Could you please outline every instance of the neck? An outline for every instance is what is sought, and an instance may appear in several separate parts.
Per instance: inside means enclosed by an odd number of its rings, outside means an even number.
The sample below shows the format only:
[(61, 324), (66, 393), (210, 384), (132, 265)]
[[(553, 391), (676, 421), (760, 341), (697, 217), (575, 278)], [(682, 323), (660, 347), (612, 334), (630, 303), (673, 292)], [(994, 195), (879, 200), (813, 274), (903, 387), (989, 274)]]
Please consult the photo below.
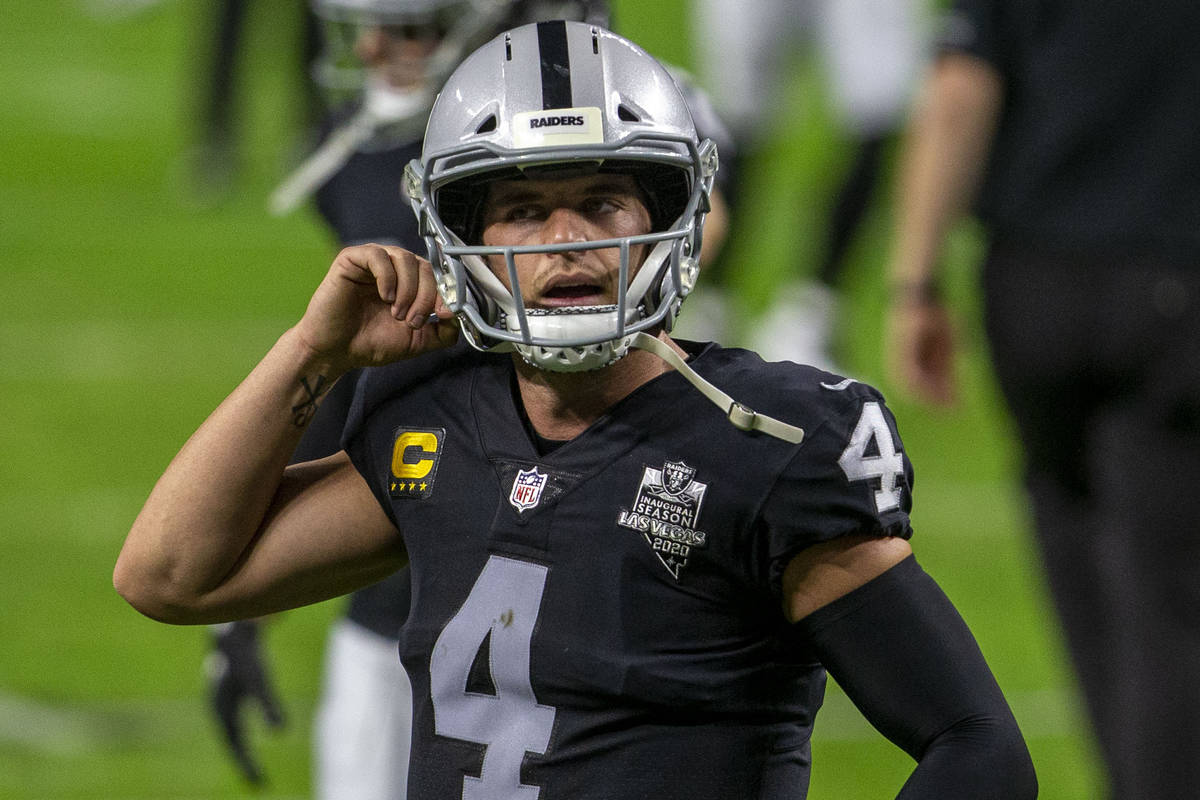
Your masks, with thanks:
[[(536, 368), (514, 355), (520, 395), (530, 422), (539, 435), (549, 439), (568, 440), (580, 434), (615, 404), (647, 382), (673, 369), (654, 354), (632, 348), (625, 356), (609, 366), (595, 370), (571, 373), (553, 372)], [(659, 337), (686, 358), (687, 354), (663, 333)]]

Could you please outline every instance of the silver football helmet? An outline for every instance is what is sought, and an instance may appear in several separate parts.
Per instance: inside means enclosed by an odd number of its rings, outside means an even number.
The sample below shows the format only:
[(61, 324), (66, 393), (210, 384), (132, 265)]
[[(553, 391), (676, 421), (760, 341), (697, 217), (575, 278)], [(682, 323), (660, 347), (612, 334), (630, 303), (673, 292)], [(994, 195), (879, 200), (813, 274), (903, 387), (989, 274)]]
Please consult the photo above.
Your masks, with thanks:
[[(670, 329), (682, 301), (696, 283), (703, 222), (718, 161), (715, 144), (699, 141), (686, 103), (669, 72), (637, 45), (600, 27), (574, 22), (554, 21), (521, 26), (496, 37), (467, 58), (448, 79), (429, 117), (422, 156), (407, 167), (405, 187), (424, 234), (442, 299), (458, 317), (467, 340), (478, 349), (515, 349), (531, 364), (551, 371), (576, 371), (605, 367), (625, 354), (639, 331)], [(544, 176), (558, 170), (611, 172), (632, 175), (647, 200), (653, 230), (647, 234), (587, 242), (496, 247), (482, 246), (479, 237), (487, 181), (525, 176)], [(514, 259), (515, 255), (617, 247), (620, 253), (619, 294), (614, 305), (543, 309), (524, 306)], [(487, 256), (503, 256), (511, 293), (488, 265)], [(631, 247), (649, 252), (640, 264), (630, 262)]]

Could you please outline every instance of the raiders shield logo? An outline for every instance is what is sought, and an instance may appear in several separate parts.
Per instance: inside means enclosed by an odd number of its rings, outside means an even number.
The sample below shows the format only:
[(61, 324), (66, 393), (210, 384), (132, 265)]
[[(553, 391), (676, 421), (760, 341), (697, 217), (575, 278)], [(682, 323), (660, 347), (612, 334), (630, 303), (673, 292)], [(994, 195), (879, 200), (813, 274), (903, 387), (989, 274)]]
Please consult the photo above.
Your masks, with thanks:
[[(695, 469), (682, 462), (666, 462), (661, 470), (662, 480), (662, 496), (674, 498), (679, 502), (688, 505), (698, 501), (693, 496), (686, 493), (693, 487), (694, 481)], [(700, 488), (700, 498), (702, 498), (704, 484), (697, 484)]]
[(645, 466), (639, 488), (631, 509), (621, 509), (618, 519), (619, 525), (641, 533), (660, 562), (677, 581), (694, 548), (704, 548), (707, 544), (707, 533), (696, 529), (707, 485), (695, 480), (695, 469), (682, 462), (667, 461), (661, 469)]

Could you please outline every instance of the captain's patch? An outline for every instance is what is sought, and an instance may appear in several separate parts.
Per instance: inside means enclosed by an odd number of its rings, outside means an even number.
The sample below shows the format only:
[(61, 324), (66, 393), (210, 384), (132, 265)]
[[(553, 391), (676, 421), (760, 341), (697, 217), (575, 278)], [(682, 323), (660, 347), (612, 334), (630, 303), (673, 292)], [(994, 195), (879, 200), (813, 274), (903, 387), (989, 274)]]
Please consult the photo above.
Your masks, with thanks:
[(389, 493), (392, 498), (427, 498), (432, 492), (444, 442), (445, 428), (410, 428), (402, 427), (395, 430), (389, 482)]
[(681, 569), (686, 566), (694, 548), (704, 548), (707, 544), (707, 533), (696, 529), (707, 485), (695, 479), (695, 469), (680, 461), (668, 461), (660, 468), (646, 466), (632, 508), (620, 510), (618, 521), (619, 525), (641, 533), (659, 560), (675, 579), (679, 578)]

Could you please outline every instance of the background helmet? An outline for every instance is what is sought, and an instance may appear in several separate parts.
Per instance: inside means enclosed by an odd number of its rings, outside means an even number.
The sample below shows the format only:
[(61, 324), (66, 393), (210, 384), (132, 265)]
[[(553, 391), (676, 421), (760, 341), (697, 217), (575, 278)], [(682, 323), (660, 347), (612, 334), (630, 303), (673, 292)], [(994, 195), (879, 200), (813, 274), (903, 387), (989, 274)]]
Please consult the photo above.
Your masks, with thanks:
[[(625, 354), (636, 332), (661, 327), (669, 330), (681, 302), (694, 286), (704, 218), (717, 162), (712, 141), (699, 142), (686, 102), (668, 71), (634, 43), (599, 27), (575, 22), (553, 21), (521, 26), (496, 37), (467, 58), (448, 79), (430, 115), (421, 158), (408, 165), (405, 187), (418, 217), (444, 302), (457, 314), (467, 339), (478, 349), (515, 348), (528, 362), (547, 370), (570, 371), (603, 367)], [(651, 233), (592, 242), (485, 248), (479, 241), (486, 182), (523, 176), (541, 176), (565, 170), (613, 172), (632, 175), (647, 199), (652, 225)], [(619, 247), (622, 291), (613, 305), (544, 309), (524, 308), (513, 255)], [(484, 257), (502, 255), (507, 262), (512, 292), (493, 274)], [(643, 264), (630, 264), (630, 247), (649, 244)]]
[[(335, 107), (365, 99), (383, 107), (391, 99), (393, 117), (416, 121), (418, 136), (434, 97), (445, 79), (467, 54), (500, 32), (523, 23), (546, 19), (573, 19), (607, 26), (609, 22), (608, 0), (311, 0), (312, 11), (321, 23), (322, 40), (321, 51), (313, 65), (313, 80), (322, 88), (330, 105)], [(401, 91), (374, 79), (356, 54), (355, 43), (362, 30), (374, 27), (395, 31), (397, 35), (437, 40), (438, 44), (425, 63), (422, 85)], [(375, 97), (390, 92), (400, 98)]]

